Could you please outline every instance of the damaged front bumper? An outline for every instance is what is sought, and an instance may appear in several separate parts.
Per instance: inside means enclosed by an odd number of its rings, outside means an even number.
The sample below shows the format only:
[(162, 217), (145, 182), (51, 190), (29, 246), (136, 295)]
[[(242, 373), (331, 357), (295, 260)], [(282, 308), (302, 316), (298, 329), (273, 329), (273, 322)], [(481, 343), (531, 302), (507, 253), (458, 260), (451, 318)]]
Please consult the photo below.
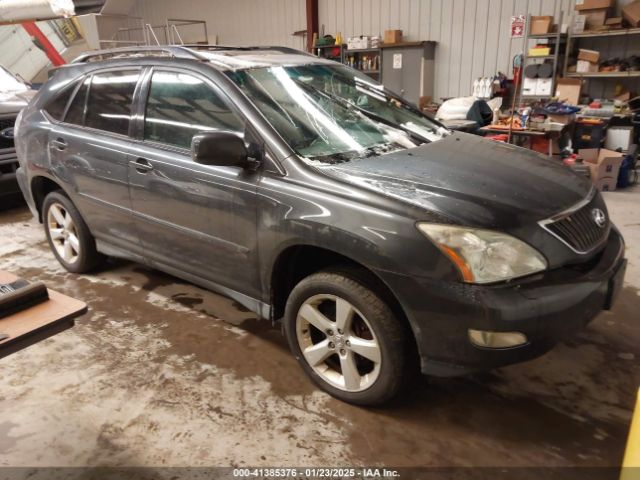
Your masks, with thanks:
[[(615, 228), (611, 232), (606, 247), (593, 259), (583, 265), (563, 267), (517, 281), (497, 285), (483, 286), (449, 282), (440, 282), (395, 274), (379, 272), (403, 305), (415, 334), (421, 358), (421, 369), (424, 374), (440, 376), (452, 376), (516, 363), (534, 358), (548, 351), (559, 341), (570, 336), (584, 327), (602, 310), (610, 308), (623, 283), (626, 266), (623, 240)], [(504, 348), (500, 335), (497, 348), (490, 344), (483, 346), (481, 341), (474, 341), (470, 331), (521, 334), (520, 341)], [(475, 334), (476, 339), (492, 337)]]

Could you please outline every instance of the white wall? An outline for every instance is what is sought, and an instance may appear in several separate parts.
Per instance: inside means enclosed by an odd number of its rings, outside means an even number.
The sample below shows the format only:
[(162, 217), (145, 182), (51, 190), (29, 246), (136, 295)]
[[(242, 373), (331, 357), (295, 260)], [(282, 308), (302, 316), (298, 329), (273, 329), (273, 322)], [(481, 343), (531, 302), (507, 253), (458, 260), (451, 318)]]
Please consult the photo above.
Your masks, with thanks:
[(217, 35), (218, 44), (243, 45), (281, 45), (299, 48), (303, 48), (302, 38), (291, 36), (293, 32), (306, 29), (306, 17), (305, 0), (194, 0), (182, 2), (171, 0), (139, 0), (129, 14), (144, 18), (146, 22), (155, 25), (163, 25), (167, 18), (206, 20), (210, 43), (215, 43)]

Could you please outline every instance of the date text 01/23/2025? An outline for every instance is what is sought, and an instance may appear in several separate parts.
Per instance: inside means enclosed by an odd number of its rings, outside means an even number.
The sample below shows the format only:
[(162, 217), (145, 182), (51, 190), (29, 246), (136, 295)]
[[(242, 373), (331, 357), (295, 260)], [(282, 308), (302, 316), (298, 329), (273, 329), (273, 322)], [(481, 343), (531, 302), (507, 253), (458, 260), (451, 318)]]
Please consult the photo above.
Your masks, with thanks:
[(398, 471), (382, 468), (306, 468), (302, 469), (292, 468), (238, 468), (233, 470), (233, 477), (238, 478), (294, 478), (305, 479), (328, 478), (338, 478), (342, 479), (351, 478), (358, 479), (381, 478), (397, 478), (400, 476)]

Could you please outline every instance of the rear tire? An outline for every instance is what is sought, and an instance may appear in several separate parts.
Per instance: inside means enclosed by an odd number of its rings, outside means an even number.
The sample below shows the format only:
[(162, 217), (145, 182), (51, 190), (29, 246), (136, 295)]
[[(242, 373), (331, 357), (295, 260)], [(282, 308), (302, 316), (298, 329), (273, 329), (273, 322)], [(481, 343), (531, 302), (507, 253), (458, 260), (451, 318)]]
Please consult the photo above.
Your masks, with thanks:
[(105, 257), (97, 252), (95, 240), (79, 212), (71, 200), (60, 191), (54, 191), (47, 195), (43, 203), (43, 220), (45, 232), (51, 249), (59, 263), (67, 270), (74, 273), (85, 273), (91, 271), (102, 263)]
[(351, 276), (344, 271), (328, 271), (313, 274), (301, 281), (291, 292), (286, 305), (284, 319), (285, 334), (293, 354), (305, 371), (318, 386), (333, 396), (348, 403), (366, 406), (383, 404), (395, 396), (406, 382), (407, 378), (413, 371), (408, 364), (407, 333), (403, 324), (393, 313), (391, 309), (374, 290), (368, 287), (355, 275)]

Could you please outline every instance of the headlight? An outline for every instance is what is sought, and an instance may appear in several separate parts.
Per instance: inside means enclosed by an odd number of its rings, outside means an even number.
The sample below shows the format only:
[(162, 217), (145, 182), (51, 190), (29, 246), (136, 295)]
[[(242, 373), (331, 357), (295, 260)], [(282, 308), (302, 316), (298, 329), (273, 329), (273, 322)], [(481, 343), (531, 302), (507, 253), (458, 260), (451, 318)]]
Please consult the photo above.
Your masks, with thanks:
[(546, 259), (537, 251), (527, 244), (509, 235), (493, 231), (480, 229), (445, 225), (421, 223), (417, 227), (432, 240), (438, 247), (457, 267), (464, 281), (470, 283), (488, 283), (507, 280), (535, 273), (547, 269)]

